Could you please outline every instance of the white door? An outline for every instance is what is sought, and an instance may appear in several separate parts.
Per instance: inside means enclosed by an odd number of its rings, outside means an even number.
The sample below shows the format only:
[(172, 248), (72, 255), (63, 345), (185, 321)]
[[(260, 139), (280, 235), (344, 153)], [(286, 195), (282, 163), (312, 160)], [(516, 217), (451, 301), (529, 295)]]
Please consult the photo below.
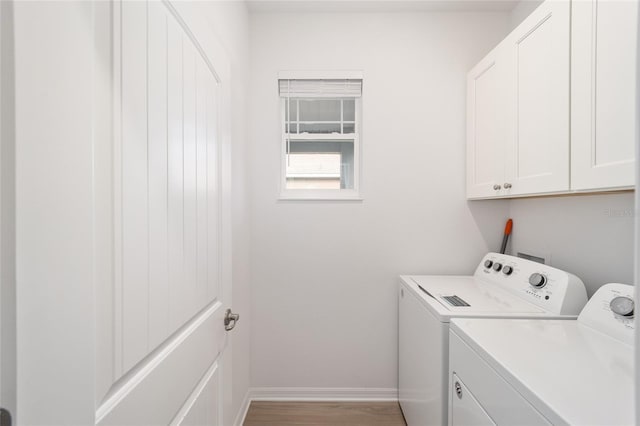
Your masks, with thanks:
[(17, 422), (21, 424), (180, 424), (219, 425), (222, 418), (222, 373), (227, 335), (222, 321), (230, 300), (229, 241), (223, 229), (229, 216), (226, 196), (227, 138), (222, 112), (224, 80), (170, 4), (159, 2), (18, 2), (15, 7), (17, 192), (18, 372)]
[(509, 68), (505, 51), (505, 46), (503, 42), (491, 52), (467, 74), (467, 198), (495, 197), (503, 194), (503, 187), (505, 152), (507, 137), (507, 86)]
[(638, 2), (633, 0), (604, 1), (600, 0), (573, 2), (572, 9), (572, 66), (571, 117), (572, 121), (571, 144), (572, 167), (571, 174), (571, 189), (578, 190), (634, 186), (635, 142), (637, 108), (635, 103), (638, 42)]
[(511, 195), (565, 191), (569, 189), (569, 142), (570, 14), (570, 2), (566, 0), (544, 2), (520, 25), (508, 36), (507, 43), (510, 47), (513, 80), (511, 86), (509, 110), (514, 116), (508, 120), (511, 126), (506, 163), (507, 169), (505, 183)]

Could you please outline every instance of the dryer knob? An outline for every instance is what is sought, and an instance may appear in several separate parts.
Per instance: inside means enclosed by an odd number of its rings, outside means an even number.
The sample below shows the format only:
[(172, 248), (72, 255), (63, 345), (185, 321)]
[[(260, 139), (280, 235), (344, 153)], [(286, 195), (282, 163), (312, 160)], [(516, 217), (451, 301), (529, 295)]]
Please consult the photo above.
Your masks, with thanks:
[(502, 268), (502, 264), (497, 262), (495, 264), (494, 262), (493, 269), (494, 271), (499, 272)]
[(490, 260), (486, 260), (484, 263), (485, 268), (489, 269), (490, 268), (492, 267), (493, 263), (494, 262)]
[(610, 304), (610, 308), (614, 314), (627, 318), (634, 318), (634, 302), (631, 298), (623, 296), (618, 296), (611, 300)]
[(534, 273), (529, 277), (529, 282), (532, 286), (536, 288), (540, 288), (544, 287), (547, 283), (547, 278), (542, 274), (538, 273)]
[(503, 273), (508, 276), (508, 275), (512, 274), (513, 270), (513, 267), (511, 266), (504, 266), (503, 269)]

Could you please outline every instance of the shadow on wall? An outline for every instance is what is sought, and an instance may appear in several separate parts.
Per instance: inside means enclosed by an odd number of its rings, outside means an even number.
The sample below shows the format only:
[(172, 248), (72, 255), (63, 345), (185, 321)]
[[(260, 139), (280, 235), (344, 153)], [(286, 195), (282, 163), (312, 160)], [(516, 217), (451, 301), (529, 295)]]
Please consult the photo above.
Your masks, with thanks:
[[(496, 252), (500, 250), (505, 224), (509, 216), (509, 200), (474, 200), (472, 201), (467, 201), (467, 206), (480, 233), (487, 246), (489, 251)], [(506, 254), (510, 253), (511, 240), (508, 242)]]

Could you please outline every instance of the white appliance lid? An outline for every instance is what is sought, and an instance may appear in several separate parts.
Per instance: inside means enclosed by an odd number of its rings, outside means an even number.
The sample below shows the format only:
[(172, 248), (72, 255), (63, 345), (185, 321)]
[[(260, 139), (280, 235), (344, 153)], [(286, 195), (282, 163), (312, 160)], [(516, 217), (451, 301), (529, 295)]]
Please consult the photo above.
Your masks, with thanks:
[(633, 347), (576, 321), (557, 320), (495, 319), (465, 319), (453, 319), (450, 328), (468, 344), (553, 424), (571, 424), (616, 425), (633, 424), (634, 418)]
[[(449, 317), (466, 316), (513, 316), (514, 314), (535, 315), (545, 314), (544, 310), (517, 297), (497, 286), (471, 276), (406, 276), (402, 279), (421, 297), (425, 300), (436, 314)], [(456, 306), (448, 297), (455, 296), (469, 306)]]

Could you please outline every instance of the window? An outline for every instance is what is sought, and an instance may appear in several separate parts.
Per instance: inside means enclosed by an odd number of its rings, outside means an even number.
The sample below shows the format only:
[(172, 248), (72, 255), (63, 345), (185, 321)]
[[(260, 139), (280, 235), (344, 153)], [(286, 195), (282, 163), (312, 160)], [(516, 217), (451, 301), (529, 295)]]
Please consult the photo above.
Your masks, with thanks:
[(362, 79), (279, 79), (279, 89), (282, 106), (283, 163), (281, 185), (281, 198), (302, 199), (349, 199), (358, 198), (359, 182), (359, 125)]

